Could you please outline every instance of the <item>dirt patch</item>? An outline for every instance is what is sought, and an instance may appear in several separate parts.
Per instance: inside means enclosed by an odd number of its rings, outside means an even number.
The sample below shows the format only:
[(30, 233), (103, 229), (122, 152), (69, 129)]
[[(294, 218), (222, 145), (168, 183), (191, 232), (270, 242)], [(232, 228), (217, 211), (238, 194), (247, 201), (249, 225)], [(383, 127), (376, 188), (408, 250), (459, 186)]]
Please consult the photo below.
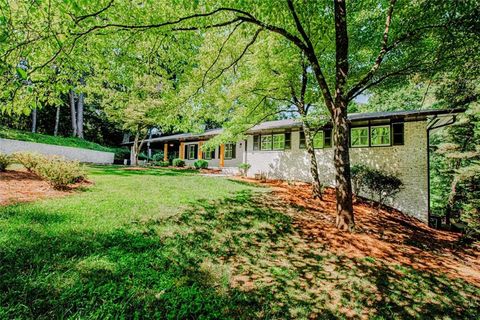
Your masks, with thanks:
[(91, 182), (87, 181), (73, 185), (72, 184), (68, 190), (56, 190), (46, 182), (42, 180), (34, 174), (26, 171), (9, 170), (5, 172), (0, 172), (0, 205), (8, 205), (21, 202), (28, 202), (46, 198), (59, 197), (71, 194), (74, 192), (91, 184)]
[[(273, 190), (272, 195), (267, 199), (269, 207), (275, 207), (292, 216), (294, 224), (302, 238), (307, 239), (310, 243), (317, 244), (332, 252), (352, 258), (364, 258), (371, 257), (392, 265), (407, 265), (419, 270), (443, 273), (452, 278), (460, 278), (480, 287), (480, 249), (478, 245), (467, 248), (459, 248), (457, 244), (461, 234), (438, 230), (429, 227), (420, 221), (395, 210), (377, 210), (368, 203), (360, 202), (354, 205), (354, 210), (357, 228), (354, 233), (342, 232), (335, 228), (335, 195), (333, 189), (326, 189), (322, 200), (313, 199), (311, 185), (304, 183), (289, 184), (281, 181), (274, 181), (260, 182), (256, 180), (236, 178), (245, 181), (270, 186)], [(297, 210), (282, 210), (286, 204)]]

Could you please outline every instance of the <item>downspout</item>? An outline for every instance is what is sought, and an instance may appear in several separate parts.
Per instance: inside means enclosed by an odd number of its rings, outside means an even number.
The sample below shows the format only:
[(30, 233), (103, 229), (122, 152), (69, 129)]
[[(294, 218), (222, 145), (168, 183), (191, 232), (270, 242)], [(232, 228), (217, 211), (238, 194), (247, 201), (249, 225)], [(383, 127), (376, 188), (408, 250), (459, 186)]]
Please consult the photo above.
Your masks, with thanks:
[(434, 129), (438, 129), (446, 126), (454, 124), (456, 121), (456, 115), (452, 115), (452, 116), (451, 120), (445, 123), (438, 126), (434, 126), (441, 119), (439, 119), (436, 114), (435, 116), (431, 121), (431, 122), (427, 127), (427, 212), (428, 226), (432, 226), (430, 225), (431, 209), (431, 189), (430, 166), (430, 131)]

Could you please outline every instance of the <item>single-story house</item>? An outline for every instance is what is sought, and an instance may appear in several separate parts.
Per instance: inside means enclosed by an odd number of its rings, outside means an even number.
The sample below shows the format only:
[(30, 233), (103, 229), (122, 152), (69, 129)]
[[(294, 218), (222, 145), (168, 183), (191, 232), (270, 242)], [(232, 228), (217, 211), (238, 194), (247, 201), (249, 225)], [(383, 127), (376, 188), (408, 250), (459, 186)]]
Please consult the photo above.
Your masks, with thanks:
[[(433, 130), (455, 122), (456, 115), (463, 110), (415, 110), (410, 111), (375, 112), (371, 113), (353, 113), (348, 116), (350, 124), (350, 154), (351, 164), (362, 164), (396, 174), (404, 184), (404, 188), (389, 205), (405, 213), (415, 217), (427, 223), (430, 217), (429, 192), (430, 188), (429, 167), (429, 133)], [(211, 150), (203, 150), (202, 145), (211, 138), (222, 133), (222, 129), (208, 130), (199, 134), (185, 133), (148, 139), (150, 147), (163, 150), (165, 159), (172, 155), (185, 160), (187, 165), (192, 165), (197, 159), (206, 159), (209, 163), (209, 167), (220, 168), (229, 173), (237, 172), (240, 163), (247, 163), (251, 165), (247, 175), (251, 177), (261, 174), (268, 178), (310, 182), (311, 178), (309, 166), (310, 160), (305, 148), (305, 139), (302, 129), (302, 122), (298, 119), (288, 119), (260, 123), (246, 132), (246, 139), (235, 142), (223, 144)], [(318, 130), (314, 138), (320, 179), (326, 185), (335, 186), (334, 176), (332, 126), (328, 124)]]

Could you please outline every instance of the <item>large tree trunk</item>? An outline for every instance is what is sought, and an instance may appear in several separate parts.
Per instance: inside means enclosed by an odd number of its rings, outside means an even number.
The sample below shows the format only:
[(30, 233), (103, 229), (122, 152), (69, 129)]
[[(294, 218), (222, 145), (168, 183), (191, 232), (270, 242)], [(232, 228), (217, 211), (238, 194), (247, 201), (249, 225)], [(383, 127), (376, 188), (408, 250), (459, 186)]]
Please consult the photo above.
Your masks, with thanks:
[(59, 125), (60, 113), (60, 107), (59, 105), (56, 109), (55, 123), (54, 132), (54, 136), (57, 136), (58, 134)]
[(36, 108), (32, 110), (32, 122), (31, 131), (32, 133), (36, 133), (37, 129), (37, 110)]
[(348, 230), (351, 231), (354, 227), (354, 220), (352, 200), (352, 192), (349, 155), (349, 142), (348, 135), (349, 131), (348, 126), (346, 106), (346, 102), (342, 102), (343, 105), (336, 107), (334, 111), (334, 158), (336, 189), (336, 195), (337, 205), (336, 209), (337, 213), (336, 224), (337, 228), (344, 231)]
[(312, 180), (313, 194), (314, 198), (322, 199), (322, 185), (318, 173), (318, 166), (311, 133), (309, 126), (303, 122), (303, 129), (305, 137), (305, 143), (307, 152), (310, 157), (310, 171), (312, 176), (313, 182)]
[(70, 102), (71, 118), (72, 130), (72, 134), (75, 138), (77, 135), (77, 126), (76, 113), (75, 94), (72, 89), (69, 93)]
[(77, 137), (83, 139), (84, 137), (83, 133), (84, 115), (84, 93), (80, 92), (78, 96), (77, 107)]

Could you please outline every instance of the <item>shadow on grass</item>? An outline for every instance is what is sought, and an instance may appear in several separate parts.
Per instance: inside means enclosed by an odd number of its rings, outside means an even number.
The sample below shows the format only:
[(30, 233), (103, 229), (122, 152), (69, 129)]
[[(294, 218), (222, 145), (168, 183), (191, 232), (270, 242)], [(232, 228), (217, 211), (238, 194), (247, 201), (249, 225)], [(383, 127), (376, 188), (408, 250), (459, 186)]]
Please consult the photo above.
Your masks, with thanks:
[[(331, 255), (322, 248), (306, 242), (292, 226), (291, 217), (269, 208), (257, 200), (258, 196), (246, 190), (217, 202), (198, 201), (189, 210), (167, 219), (138, 222), (104, 233), (65, 227), (47, 233), (26, 223), (19, 229), (11, 230), (0, 244), (0, 318), (245, 318), (316, 318), (329, 319), (358, 316), (368, 311), (367, 315), (388, 318), (400, 317), (415, 318), (419, 316), (465, 318), (478, 316), (478, 300), (468, 299), (478, 291), (461, 282), (455, 282), (426, 273), (419, 273), (408, 269), (391, 267), (372, 259), (352, 259)], [(47, 212), (36, 211), (29, 216), (30, 222), (54, 225), (61, 225), (64, 220)], [(12, 207), (5, 221), (21, 207)]]
[[(101, 175), (131, 176), (145, 175), (164, 176), (182, 176), (196, 174), (199, 172), (193, 169), (187, 169), (165, 168), (147, 168), (139, 167), (137, 168), (126, 166), (113, 165), (109, 166), (102, 166), (99, 165), (95, 166), (90, 166), (90, 168), (101, 170)], [(95, 174), (95, 172), (92, 173)]]

